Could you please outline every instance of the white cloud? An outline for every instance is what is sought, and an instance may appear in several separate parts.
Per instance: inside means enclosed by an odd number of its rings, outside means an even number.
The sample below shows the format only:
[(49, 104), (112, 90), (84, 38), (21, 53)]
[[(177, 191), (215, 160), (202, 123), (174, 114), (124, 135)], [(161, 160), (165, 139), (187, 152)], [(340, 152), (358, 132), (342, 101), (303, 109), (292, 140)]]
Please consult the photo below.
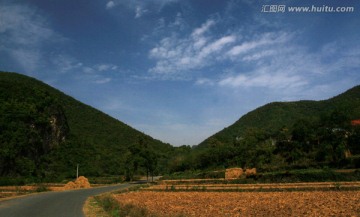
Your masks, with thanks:
[(251, 88), (263, 87), (272, 89), (276, 89), (295, 88), (306, 85), (308, 82), (305, 78), (297, 74), (293, 75), (282, 72), (271, 73), (267, 71), (260, 70), (252, 72), (248, 75), (241, 74), (239, 75), (227, 77), (219, 82), (219, 85), (223, 86), (238, 87), (246, 87), (244, 88), (253, 87)]
[(118, 67), (117, 65), (105, 63), (101, 63), (103, 64), (97, 64), (93, 66), (81, 66), (82, 70), (85, 74), (82, 75), (81, 79), (86, 79), (91, 82), (97, 84), (105, 84), (111, 82), (113, 79), (107, 76), (109, 75), (108, 72), (115, 72), (115, 73), (119, 72)]
[(7, 53), (17, 62), (22, 66), (25, 72), (32, 72), (40, 67), (40, 60), (44, 58), (44, 53), (43, 49), (46, 43), (57, 43), (67, 40), (51, 29), (46, 18), (35, 8), (24, 5), (0, 3), (0, 45), (0, 51)]
[(114, 1), (109, 1), (108, 3), (107, 1), (106, 8), (106, 9), (110, 9), (115, 7), (116, 6)]
[(196, 37), (200, 37), (206, 32), (214, 25), (215, 25), (215, 21), (211, 19), (210, 19), (205, 23), (201, 26), (202, 27), (197, 28), (194, 30), (193, 31), (191, 35), (196, 38)]
[(73, 57), (68, 55), (57, 55), (51, 57), (52, 64), (56, 67), (56, 71), (63, 73), (65, 73), (69, 72), (73, 70), (80, 69), (84, 67), (83, 64)]
[(360, 66), (360, 50), (359, 46), (351, 48), (347, 44), (335, 42), (325, 46), (319, 50), (314, 50), (301, 43), (302, 31), (291, 32), (284, 28), (270, 32), (254, 31), (245, 31), (241, 29), (230, 30), (224, 33), (218, 31), (224, 20), (209, 19), (199, 26), (193, 29), (186, 34), (182, 32), (170, 32), (170, 36), (162, 38), (149, 52), (149, 58), (154, 61), (154, 66), (148, 70), (153, 78), (174, 80), (175, 79), (193, 79), (196, 85), (210, 86), (214, 88), (240, 90), (266, 89), (270, 93), (276, 94), (284, 99), (289, 99), (290, 96), (307, 96), (310, 87), (320, 85), (340, 77), (339, 73), (349, 73)]
[[(233, 62), (232, 68), (219, 79), (215, 82), (222, 88), (230, 88), (238, 90), (250, 89), (254, 91), (259, 88), (266, 88), (268, 92), (287, 100), (292, 100), (300, 98), (311, 99), (315, 97), (318, 99), (320, 95), (326, 93), (315, 94), (315, 88), (321, 87), (319, 90), (327, 89), (329, 83), (350, 83), (345, 75), (354, 76), (353, 69), (360, 68), (360, 52), (351, 52), (351, 50), (358, 50), (360, 47), (348, 48), (350, 46), (334, 42), (328, 45), (324, 45), (322, 49), (311, 51), (306, 47), (297, 44), (295, 35), (284, 33), (286, 32), (274, 32), (262, 35), (256, 39), (245, 41), (242, 42), (242, 49), (237, 48), (239, 52), (233, 52), (230, 56)], [(212, 82), (203, 82), (204, 85)], [(281, 40), (274, 40), (278, 38)]]
[(282, 32), (274, 32), (270, 33), (265, 33), (252, 40), (244, 41), (239, 45), (235, 46), (227, 53), (232, 60), (236, 61), (232, 72), (220, 79), (218, 83), (221, 87), (244, 88), (268, 88), (273, 90), (298, 89), (307, 85), (312, 78), (313, 74), (317, 73), (321, 67), (317, 64), (318, 58), (314, 55), (307, 53), (306, 50), (294, 44), (290, 44), (293, 38), (293, 35)]
[(48, 25), (46, 19), (37, 13), (36, 9), (21, 5), (1, 5), (0, 10), (0, 17), (1, 23), (0, 28), (0, 32), (4, 41), (6, 40), (7, 45), (20, 46), (37, 46), (45, 41), (54, 40), (61, 40), (61, 37), (52, 30)]
[(113, 64), (97, 64), (99, 65), (95, 65), (94, 68), (98, 71), (102, 72), (103, 71), (113, 71), (118, 69), (118, 66), (117, 66)]
[(235, 36), (231, 35), (229, 36), (225, 36), (213, 42), (206, 46), (200, 51), (199, 55), (200, 59), (202, 57), (207, 57), (208, 55), (215, 54), (219, 51), (225, 46), (234, 42), (235, 42), (236, 38)]
[(147, 1), (139, 0), (110, 0), (112, 1), (108, 1), (106, 5), (106, 9), (111, 9), (119, 5), (123, 6), (122, 8), (126, 7), (125, 8), (134, 12), (135, 16), (133, 17), (136, 19), (143, 17), (144, 14), (151, 13), (157, 13), (161, 11), (164, 7), (172, 3), (179, 1), (180, 0), (145, 0)]
[(244, 56), (242, 60), (245, 61), (254, 61), (265, 58), (266, 57), (273, 56), (271, 55), (276, 55), (276, 51), (274, 50), (263, 50), (265, 51), (256, 52), (256, 53)]
[(215, 84), (216, 83), (212, 80), (207, 78), (201, 78), (197, 79), (195, 84), (200, 85), (210, 85), (210, 86)]
[(190, 35), (181, 38), (176, 34), (172, 34), (172, 36), (163, 38), (149, 53), (149, 58), (156, 60), (156, 65), (148, 71), (152, 73), (169, 76), (170, 75), (181, 77), (181, 73), (185, 74), (190, 70), (196, 70), (212, 64), (218, 56), (223, 54), (224, 50), (236, 41), (236, 35), (228, 35), (217, 37), (206, 37), (205, 35), (215, 23), (215, 21), (211, 19), (202, 24), (200, 28), (195, 28)]
[(289, 34), (283, 33), (266, 33), (261, 35), (259, 39), (250, 41), (243, 42), (242, 44), (235, 46), (231, 49), (229, 50), (227, 54), (232, 57), (235, 57), (239, 55), (247, 53), (257, 48), (262, 47), (268, 45), (278, 44), (282, 44), (289, 40), (290, 36)]
[(108, 83), (113, 80), (110, 78), (101, 78), (95, 81), (95, 83), (99, 84), (103, 84)]
[(137, 19), (141, 17), (149, 11), (147, 9), (143, 9), (141, 6), (137, 6), (135, 10), (135, 19)]

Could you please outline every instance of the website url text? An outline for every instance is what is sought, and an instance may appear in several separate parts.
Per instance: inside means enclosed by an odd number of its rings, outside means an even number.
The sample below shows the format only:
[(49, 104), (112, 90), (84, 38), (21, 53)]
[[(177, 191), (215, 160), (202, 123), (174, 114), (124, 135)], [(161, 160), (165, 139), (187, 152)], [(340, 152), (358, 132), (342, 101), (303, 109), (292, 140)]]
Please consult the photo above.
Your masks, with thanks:
[(355, 8), (350, 6), (340, 7), (329, 6), (325, 5), (319, 6), (312, 5), (311, 7), (309, 6), (296, 6), (276, 5), (262, 5), (262, 7), (261, 12), (266, 13), (283, 13), (287, 12), (294, 13), (351, 13), (355, 11)]

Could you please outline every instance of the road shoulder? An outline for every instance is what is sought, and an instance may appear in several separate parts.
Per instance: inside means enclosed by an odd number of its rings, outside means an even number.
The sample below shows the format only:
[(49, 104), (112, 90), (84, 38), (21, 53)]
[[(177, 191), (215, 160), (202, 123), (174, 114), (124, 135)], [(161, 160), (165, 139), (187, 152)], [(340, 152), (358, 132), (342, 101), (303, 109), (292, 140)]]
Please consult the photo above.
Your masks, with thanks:
[(83, 212), (86, 217), (110, 217), (102, 207), (98, 203), (95, 199), (94, 197), (89, 197), (85, 202), (83, 209)]

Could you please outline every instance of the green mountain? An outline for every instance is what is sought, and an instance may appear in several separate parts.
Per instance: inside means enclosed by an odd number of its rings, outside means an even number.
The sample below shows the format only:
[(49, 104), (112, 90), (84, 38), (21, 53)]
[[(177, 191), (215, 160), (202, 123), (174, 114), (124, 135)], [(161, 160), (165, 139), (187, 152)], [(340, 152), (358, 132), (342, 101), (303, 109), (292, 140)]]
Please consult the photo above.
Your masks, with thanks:
[(319, 120), (321, 116), (328, 114), (336, 110), (344, 112), (351, 119), (360, 119), (360, 86), (356, 86), (341, 94), (328, 100), (316, 101), (306, 101), (284, 102), (274, 102), (270, 103), (251, 111), (240, 118), (240, 119), (230, 126), (209, 137), (209, 138), (199, 144), (200, 147), (208, 145), (215, 140), (224, 143), (232, 143), (235, 139), (243, 136), (248, 129), (255, 128), (265, 131), (271, 134), (278, 132), (281, 128), (286, 128), (291, 130), (293, 126), (297, 121), (305, 119), (308, 120)]
[(178, 152), (169, 162), (170, 171), (174, 172), (191, 170), (216, 170), (231, 167), (251, 168), (255, 167), (261, 171), (270, 171), (295, 168), (321, 168), (325, 167), (346, 168), (360, 168), (360, 125), (352, 125), (350, 121), (360, 119), (360, 86), (356, 86), (342, 94), (327, 100), (317, 101), (275, 102), (267, 104), (252, 111), (243, 116), (232, 125), (211, 136), (194, 148), (182, 147), (183, 154)]
[(88, 176), (121, 175), (126, 175), (131, 178), (134, 172), (140, 173), (153, 172), (164, 172), (168, 156), (173, 150), (172, 146), (158, 141), (107, 115), (100, 111), (88, 106), (36, 79), (14, 73), (0, 72), (0, 177), (33, 177), (44, 180), (60, 179), (74, 176), (77, 164), (79, 164), (80, 174)]

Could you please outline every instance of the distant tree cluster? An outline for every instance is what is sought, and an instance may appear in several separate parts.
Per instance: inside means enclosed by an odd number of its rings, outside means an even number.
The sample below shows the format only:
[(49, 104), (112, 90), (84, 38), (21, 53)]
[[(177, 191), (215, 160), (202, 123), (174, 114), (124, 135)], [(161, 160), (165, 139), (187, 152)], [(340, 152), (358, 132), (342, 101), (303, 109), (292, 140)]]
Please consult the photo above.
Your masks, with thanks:
[(225, 143), (213, 138), (208, 139), (206, 146), (200, 147), (196, 147), (192, 149), (188, 146), (179, 147), (177, 153), (171, 161), (169, 167), (172, 172), (201, 169), (210, 169), (236, 167), (249, 168), (255, 167), (263, 171), (269, 171), (282, 169), (299, 168), (346, 167), (354, 168), (359, 167), (360, 144), (360, 126), (351, 126), (351, 121), (346, 113), (337, 110), (323, 115), (318, 119), (299, 119), (292, 127), (282, 127), (279, 131), (270, 133), (258, 128), (249, 128), (240, 136), (234, 137), (232, 142)]

